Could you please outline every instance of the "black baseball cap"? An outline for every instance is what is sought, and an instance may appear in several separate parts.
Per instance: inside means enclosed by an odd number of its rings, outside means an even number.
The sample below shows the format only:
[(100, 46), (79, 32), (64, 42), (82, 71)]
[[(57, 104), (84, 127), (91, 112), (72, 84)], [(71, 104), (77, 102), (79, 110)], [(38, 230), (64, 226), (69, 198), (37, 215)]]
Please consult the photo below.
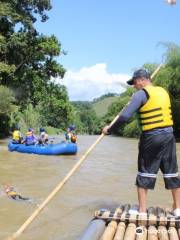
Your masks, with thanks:
[(148, 70), (142, 69), (138, 69), (140, 70), (136, 70), (133, 75), (133, 77), (129, 80), (127, 82), (128, 85), (133, 85), (134, 84), (134, 80), (138, 78), (144, 77), (145, 78), (150, 79), (150, 73), (146, 71)]

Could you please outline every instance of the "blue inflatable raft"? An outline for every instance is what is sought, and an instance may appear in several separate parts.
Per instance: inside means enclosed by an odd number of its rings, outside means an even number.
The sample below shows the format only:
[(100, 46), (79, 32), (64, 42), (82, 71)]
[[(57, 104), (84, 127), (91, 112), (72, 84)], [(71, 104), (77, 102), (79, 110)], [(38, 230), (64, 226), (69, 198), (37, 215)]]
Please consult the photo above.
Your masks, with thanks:
[(77, 144), (73, 143), (69, 143), (63, 142), (56, 144), (50, 144), (42, 146), (43, 145), (35, 145), (27, 146), (24, 144), (14, 144), (10, 141), (8, 145), (9, 152), (10, 151), (15, 151), (23, 153), (37, 154), (42, 155), (67, 155), (76, 154), (77, 152)]

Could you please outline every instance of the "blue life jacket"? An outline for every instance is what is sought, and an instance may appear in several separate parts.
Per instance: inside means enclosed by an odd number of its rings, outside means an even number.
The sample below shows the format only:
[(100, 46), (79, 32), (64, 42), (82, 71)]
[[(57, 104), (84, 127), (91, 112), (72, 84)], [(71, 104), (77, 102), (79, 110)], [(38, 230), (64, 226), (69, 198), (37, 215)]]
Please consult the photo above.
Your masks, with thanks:
[(36, 143), (36, 139), (33, 134), (30, 134), (26, 136), (25, 143), (27, 145), (34, 145)]

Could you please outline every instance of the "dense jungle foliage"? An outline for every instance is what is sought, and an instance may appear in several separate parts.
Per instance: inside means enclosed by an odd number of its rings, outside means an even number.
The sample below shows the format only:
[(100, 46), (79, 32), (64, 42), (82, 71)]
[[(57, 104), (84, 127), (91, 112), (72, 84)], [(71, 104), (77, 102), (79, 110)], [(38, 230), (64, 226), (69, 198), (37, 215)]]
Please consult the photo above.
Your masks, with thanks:
[[(78, 133), (99, 134), (103, 126), (114, 118), (128, 102), (134, 91), (133, 88), (129, 88), (117, 98), (117, 101), (113, 102), (108, 108), (107, 113), (102, 117), (98, 117), (92, 105), (106, 98), (114, 96), (113, 92), (103, 96), (91, 102), (70, 102), (66, 87), (53, 81), (58, 77), (63, 78), (66, 71), (62, 65), (56, 61), (56, 57), (66, 53), (63, 52), (61, 44), (55, 36), (47, 36), (39, 33), (35, 27), (35, 22), (40, 21), (44, 24), (48, 19), (47, 13), (51, 8), (51, 4), (50, 0), (38, 0), (34, 1), (30, 0), (0, 0), (0, 94), (1, 98), (0, 105), (0, 137), (8, 136), (13, 128), (17, 124), (20, 126), (22, 131), (26, 131), (28, 127), (33, 127), (36, 129), (42, 126), (48, 127), (49, 133), (58, 133), (65, 130), (68, 125), (72, 123), (76, 124)], [(180, 47), (174, 44), (164, 44), (166, 48), (165, 64), (153, 80), (154, 84), (162, 86), (167, 89), (171, 97), (176, 136), (180, 137)], [(140, 133), (135, 118), (132, 118), (130, 122), (119, 129), (116, 133), (125, 136), (130, 136), (137, 137)], [(156, 64), (147, 63), (142, 66), (152, 72), (158, 66)]]

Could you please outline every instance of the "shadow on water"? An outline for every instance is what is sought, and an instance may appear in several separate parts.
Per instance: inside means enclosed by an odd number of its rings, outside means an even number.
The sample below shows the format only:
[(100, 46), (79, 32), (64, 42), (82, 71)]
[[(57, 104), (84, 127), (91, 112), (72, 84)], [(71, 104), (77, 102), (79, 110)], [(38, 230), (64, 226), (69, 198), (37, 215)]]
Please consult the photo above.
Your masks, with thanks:
[[(81, 166), (61, 190), (34, 221), (19, 238), (21, 240), (35, 240), (39, 239), (48, 240), (72, 240), (77, 239), (92, 218), (95, 211), (102, 208), (113, 210), (120, 204), (131, 203), (129, 204), (137, 203), (136, 188), (134, 184), (137, 170), (137, 153), (138, 139), (129, 139), (107, 136), (96, 147)], [(78, 141), (78, 154), (74, 156), (48, 156), (32, 155), (12, 152), (8, 152), (7, 147), (7, 140), (0, 141), (0, 191), (2, 191), (1, 186), (4, 183), (9, 183), (13, 185), (18, 192), (24, 196), (27, 196), (33, 199), (33, 203), (13, 201), (2, 194), (0, 197), (1, 204), (0, 211), (0, 239), (6, 237), (19, 229), (19, 228), (32, 213), (37, 208), (37, 204), (41, 204), (50, 193), (77, 162), (85, 152), (97, 138), (99, 136), (79, 136)], [(170, 192), (164, 189), (163, 176), (159, 174), (155, 190), (149, 192), (148, 205), (155, 205), (171, 207), (172, 202)], [(177, 155), (180, 156), (180, 144), (177, 142)]]

